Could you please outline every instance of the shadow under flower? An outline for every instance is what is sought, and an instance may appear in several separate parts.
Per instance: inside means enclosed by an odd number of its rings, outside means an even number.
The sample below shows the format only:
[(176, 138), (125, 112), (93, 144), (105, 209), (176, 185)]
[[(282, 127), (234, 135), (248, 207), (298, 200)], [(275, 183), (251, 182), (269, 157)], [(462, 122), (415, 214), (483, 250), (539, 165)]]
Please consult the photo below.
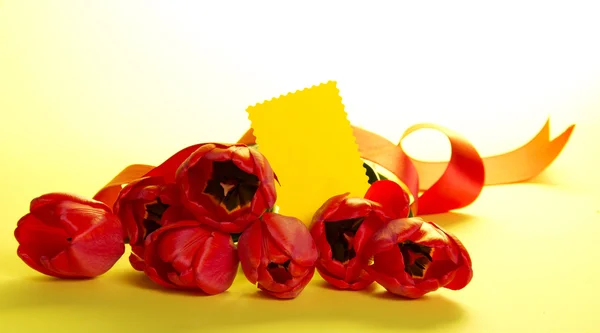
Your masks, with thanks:
[(185, 296), (211, 296), (207, 294), (200, 291), (192, 290), (186, 290), (182, 289), (170, 288), (163, 287), (154, 282), (147, 276), (143, 272), (135, 271), (126, 272), (119, 274), (116, 278), (120, 281), (130, 286), (163, 293), (172, 294), (177, 294)]
[[(162, 288), (151, 281), (141, 272), (131, 271), (118, 271), (90, 280), (60, 280), (42, 277), (14, 279), (4, 282), (0, 287), (0, 322), (9, 323), (7, 329), (15, 328), (19, 331), (36, 331), (42, 327), (47, 331), (80, 332), (92, 328), (96, 331), (167, 331), (171, 332), (206, 331), (231, 332), (247, 329), (254, 326), (300, 324), (322, 329), (333, 328), (337, 325), (357, 325), (361, 327), (392, 329), (425, 329), (429, 327), (442, 327), (459, 323), (466, 314), (460, 305), (441, 295), (435, 294), (416, 300), (407, 300), (387, 293), (381, 287), (373, 285), (370, 290), (357, 292), (332, 289), (325, 286), (325, 282), (318, 275), (296, 299), (283, 302), (272, 298), (247, 281), (243, 275), (238, 275), (233, 285), (227, 292), (209, 297), (196, 297), (203, 294)], [(23, 319), (34, 315), (36, 320), (15, 322), (15, 316)], [(69, 320), (57, 320), (58, 313), (68, 313)]]
[(313, 286), (339, 292), (344, 292), (355, 293), (359, 292), (364, 293), (369, 293), (374, 291), (377, 289), (377, 285), (378, 284), (374, 283), (368, 286), (364, 289), (357, 291), (349, 290), (345, 290), (339, 289), (324, 280), (319, 279), (315, 278), (314, 282), (313, 280), (311, 286)]

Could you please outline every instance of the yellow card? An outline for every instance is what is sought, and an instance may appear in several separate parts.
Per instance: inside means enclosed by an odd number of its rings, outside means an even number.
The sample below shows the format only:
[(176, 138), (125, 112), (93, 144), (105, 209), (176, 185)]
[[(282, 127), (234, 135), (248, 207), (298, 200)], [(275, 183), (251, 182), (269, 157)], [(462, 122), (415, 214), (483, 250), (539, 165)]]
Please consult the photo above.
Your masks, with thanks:
[(326, 83), (282, 96), (248, 108), (247, 110), (260, 152), (265, 155), (279, 179), (281, 186), (278, 190), (277, 205), (281, 214), (297, 217), (308, 225), (314, 213), (326, 200), (335, 195), (349, 192), (353, 195), (362, 197), (369, 186), (366, 174), (351, 127), (335, 82), (331, 81)]

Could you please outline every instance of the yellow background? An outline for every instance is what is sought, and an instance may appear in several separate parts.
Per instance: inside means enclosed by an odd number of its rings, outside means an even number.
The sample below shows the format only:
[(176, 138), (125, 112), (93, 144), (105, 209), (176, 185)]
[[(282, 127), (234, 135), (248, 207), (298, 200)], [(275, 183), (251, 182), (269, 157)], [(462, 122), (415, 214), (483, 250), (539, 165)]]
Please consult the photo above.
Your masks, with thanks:
[[(598, 285), (598, 238), (600, 234), (600, 160), (600, 61), (598, 8), (591, 4), (524, 2), (489, 4), (457, 2), (402, 5), (380, 2), (364, 4), (301, 2), (283, 4), (252, 1), (245, 5), (223, 2), (213, 5), (176, 1), (66, 1), (0, 0), (0, 280), (0, 332), (77, 332), (156, 331), (171, 332), (228, 331), (427, 332), (597, 332), (600, 326)], [(527, 184), (487, 187), (472, 206), (446, 215), (427, 217), (457, 234), (472, 254), (475, 275), (471, 284), (461, 292), (441, 291), (414, 302), (390, 297), (377, 288), (370, 293), (339, 292), (326, 288), (318, 276), (297, 299), (283, 302), (263, 298), (241, 275), (227, 293), (209, 298), (159, 290), (129, 268), (125, 256), (110, 273), (91, 281), (69, 282), (51, 280), (29, 269), (17, 258), (13, 229), (33, 197), (52, 191), (66, 191), (90, 196), (123, 167), (132, 163), (156, 164), (184, 146), (203, 141), (234, 141), (247, 129), (246, 106), (328, 80), (336, 80), (350, 121), (396, 141), (406, 127), (418, 122), (436, 122), (466, 135), (484, 156), (514, 149), (534, 135), (550, 114), (553, 136), (572, 123), (578, 124), (566, 150), (546, 172)], [(447, 144), (431, 133), (416, 133), (405, 146), (417, 158), (446, 159)]]

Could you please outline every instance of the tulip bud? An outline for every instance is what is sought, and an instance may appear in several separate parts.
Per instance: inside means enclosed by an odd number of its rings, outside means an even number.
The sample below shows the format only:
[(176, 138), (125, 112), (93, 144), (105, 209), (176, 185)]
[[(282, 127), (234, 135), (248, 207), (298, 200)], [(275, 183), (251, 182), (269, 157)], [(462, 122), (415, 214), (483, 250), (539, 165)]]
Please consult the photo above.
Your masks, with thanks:
[(473, 273), (470, 256), (465, 248), (458, 239), (435, 224), (418, 218), (405, 218), (391, 221), (373, 235), (365, 245), (361, 255), (361, 260), (366, 267), (367, 272), (380, 284), (390, 292), (408, 298), (417, 298), (443, 287), (454, 290), (462, 289), (471, 281)]
[(169, 224), (155, 231), (146, 239), (144, 256), (145, 264), (145, 273), (156, 283), (165, 287), (179, 289), (193, 289), (200, 290), (209, 295), (217, 294), (226, 291), (232, 284), (237, 273), (239, 261), (235, 246), (229, 234), (221, 232), (199, 222), (188, 220)]
[(316, 267), (322, 278), (339, 289), (360, 290), (371, 284), (373, 280), (365, 270), (357, 255), (361, 251), (364, 244), (372, 234), (392, 218), (386, 214), (379, 204), (366, 199), (349, 197), (347, 193), (330, 198), (314, 215), (310, 230), (319, 251), (319, 257)]
[(262, 218), (249, 226), (242, 234), (239, 239), (238, 248), (242, 269), (247, 279), (253, 284), (257, 284), (258, 288), (270, 295), (279, 298), (293, 298), (297, 297), (314, 276), (315, 264), (318, 256), (316, 246), (307, 228), (299, 219), (274, 213), (265, 213)]
[(276, 200), (276, 192), (274, 183), (276, 178), (274, 173), (265, 157), (257, 151), (241, 144), (231, 145), (208, 143), (201, 146), (184, 161), (179, 168), (176, 175), (176, 181), (182, 191), (182, 201), (185, 206), (196, 218), (201, 219), (214, 228), (229, 233), (240, 233), (251, 223), (258, 219), (262, 214), (272, 208)]
[(104, 203), (97, 201), (63, 193), (49, 193), (32, 200), (29, 213), (22, 217), (18, 222), (14, 235), (19, 244), (17, 251), (18, 256), (30, 267), (46, 275), (62, 278), (89, 278), (98, 276), (105, 273), (117, 262), (124, 252), (123, 231), (119, 220)]
[(127, 184), (121, 191), (114, 205), (114, 213), (120, 218), (126, 238), (131, 247), (132, 252), (129, 258), (131, 265), (137, 270), (144, 271), (144, 244), (147, 237), (153, 232), (166, 224), (185, 219), (191, 216), (180, 203), (178, 190), (176, 184), (166, 184), (162, 177), (145, 177)]

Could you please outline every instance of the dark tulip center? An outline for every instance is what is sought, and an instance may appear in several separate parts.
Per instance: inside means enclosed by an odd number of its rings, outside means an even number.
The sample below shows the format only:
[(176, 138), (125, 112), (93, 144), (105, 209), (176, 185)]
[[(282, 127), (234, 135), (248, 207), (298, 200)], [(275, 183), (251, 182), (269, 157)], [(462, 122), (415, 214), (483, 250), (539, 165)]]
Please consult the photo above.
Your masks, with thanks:
[(242, 233), (230, 233), (230, 236), (233, 242), (233, 243), (237, 243), (239, 241), (239, 237), (240, 238)]
[(211, 177), (208, 181), (204, 192), (212, 196), (219, 204), (224, 206), (228, 211), (232, 211), (250, 204), (259, 186), (259, 180), (257, 176), (245, 172), (240, 169), (231, 161), (225, 161), (221, 162), (213, 162), (213, 169)]
[(324, 222), (326, 238), (332, 250), (332, 259), (340, 262), (345, 263), (354, 258), (356, 254), (354, 247), (354, 237), (358, 229), (364, 220), (364, 217), (332, 222)]
[(427, 269), (433, 260), (432, 257), (433, 248), (417, 244), (411, 241), (406, 241), (398, 244), (404, 260), (405, 272), (409, 273), (414, 278), (423, 278)]
[(271, 262), (267, 265), (267, 270), (273, 279), (276, 283), (284, 284), (293, 278), (291, 274), (289, 273), (288, 268), (291, 260), (288, 260), (282, 264)]
[(144, 234), (144, 239), (150, 234), (160, 228), (161, 226), (160, 222), (163, 214), (170, 205), (164, 204), (158, 197), (156, 201), (145, 204), (145, 215), (143, 220)]

